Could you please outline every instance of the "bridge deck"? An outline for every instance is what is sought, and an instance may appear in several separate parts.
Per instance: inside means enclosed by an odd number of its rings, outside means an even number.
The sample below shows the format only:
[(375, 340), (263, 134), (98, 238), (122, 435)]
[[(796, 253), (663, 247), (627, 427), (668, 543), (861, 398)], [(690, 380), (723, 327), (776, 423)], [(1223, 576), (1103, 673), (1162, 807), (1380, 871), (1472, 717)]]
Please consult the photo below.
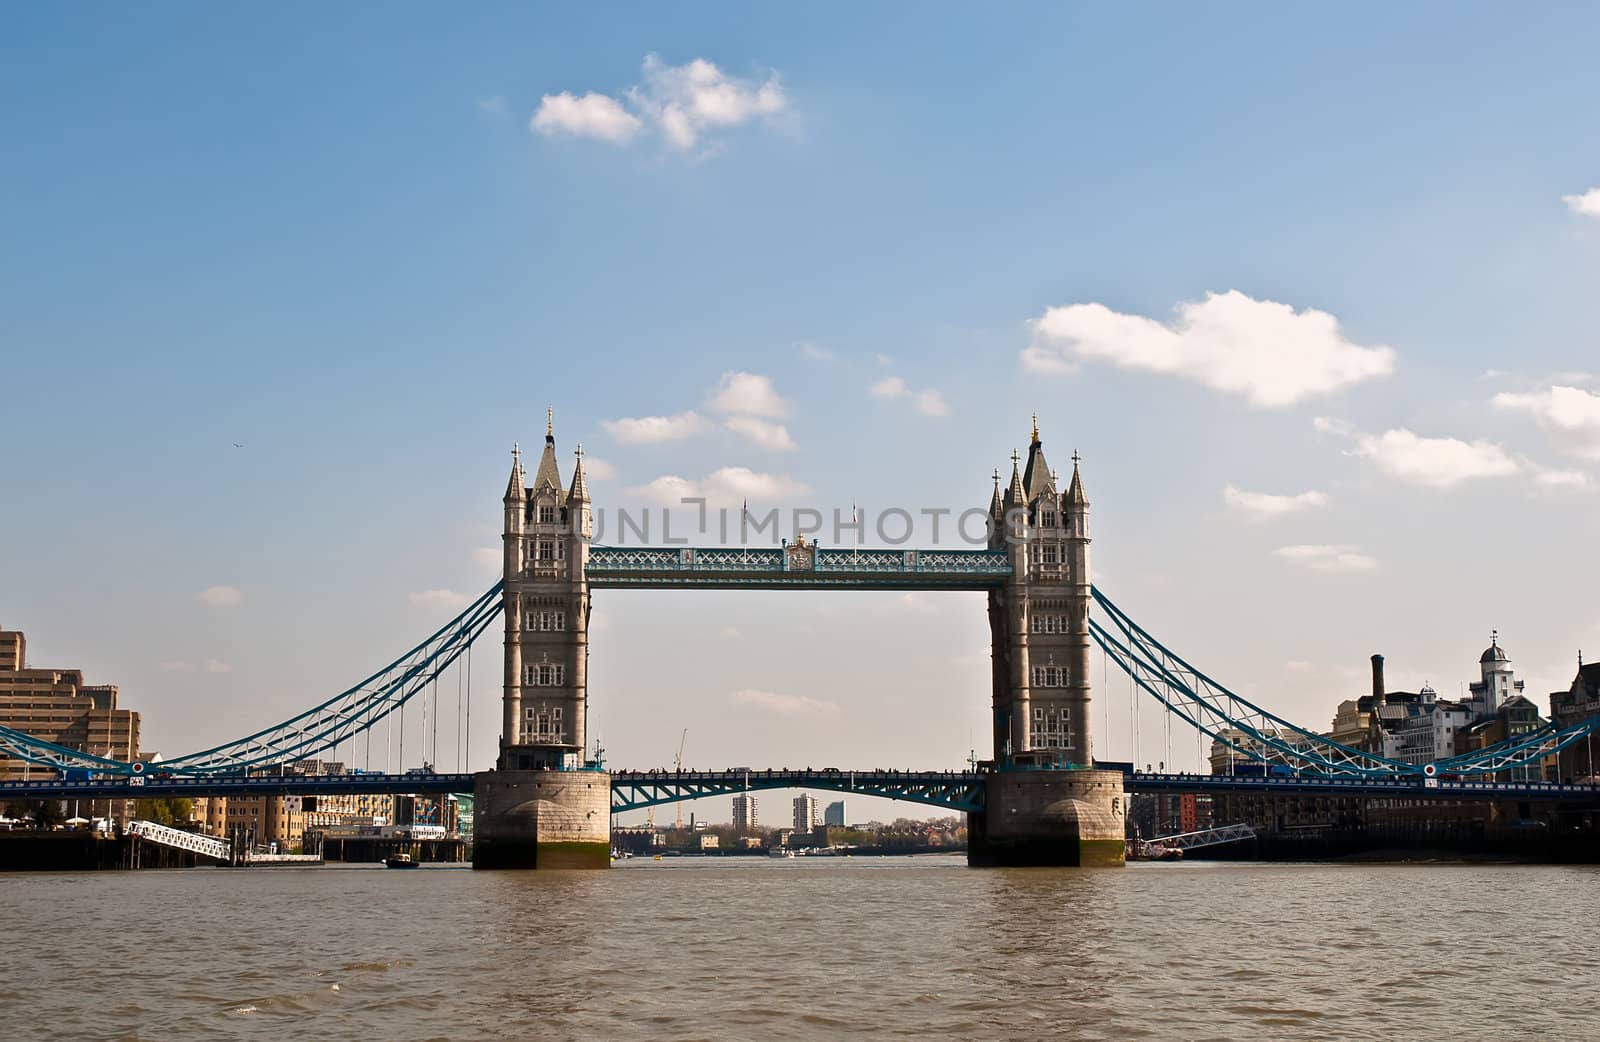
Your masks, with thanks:
[(982, 590), (1003, 584), (1012, 572), (1006, 552), (989, 550), (871, 549), (837, 549), (807, 548), (800, 554), (794, 548), (698, 547), (664, 548), (594, 546), (590, 549), (584, 574), (592, 588), (838, 588), (898, 590), (919, 589)]
[[(750, 791), (792, 788), (845, 792), (907, 800), (959, 811), (983, 810), (987, 773), (955, 771), (739, 770), (713, 771), (619, 771), (612, 773), (613, 813), (691, 799)], [(475, 779), (471, 773), (419, 774), (360, 774), (271, 777), (228, 775), (161, 778), (107, 778), (84, 781), (48, 780), (0, 782), (0, 799), (96, 799), (250, 795), (303, 795), (373, 793), (472, 793)], [(1128, 792), (1246, 793), (1451, 800), (1505, 799), (1600, 803), (1600, 785), (1555, 783), (1440, 780), (1431, 786), (1414, 777), (1385, 780), (1308, 775), (1256, 776), (1141, 773), (1123, 771)]]

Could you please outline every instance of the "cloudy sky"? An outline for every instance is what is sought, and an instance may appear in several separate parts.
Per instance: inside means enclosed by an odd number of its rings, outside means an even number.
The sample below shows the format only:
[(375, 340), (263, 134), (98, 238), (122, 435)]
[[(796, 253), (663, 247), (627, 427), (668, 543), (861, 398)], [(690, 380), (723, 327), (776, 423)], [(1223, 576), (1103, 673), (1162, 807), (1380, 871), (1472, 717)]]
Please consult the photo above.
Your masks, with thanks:
[[(1594, 132), (1600, 11), (1355, 5), (1334, 12), (1038, 9), (926, 20), (906, 9), (705, 7), (591, 16), (581, 10), (300, 9), (299, 14), (93, 6), (5, 15), (0, 283), (0, 445), (0, 625), (27, 631), (34, 664), (81, 666), (143, 712), (148, 748), (177, 754), (288, 716), (394, 658), (493, 581), (509, 446), (537, 443), (553, 402), (564, 475), (581, 440), (601, 507), (699, 496), (759, 506), (958, 508), (981, 503), (1036, 413), (1054, 465), (1080, 450), (1094, 510), (1096, 579), (1110, 596), (1200, 667), (1286, 715), (1318, 727), (1365, 684), (1367, 655), (1386, 653), (1392, 685), (1458, 692), (1495, 627), (1539, 701), (1569, 681), (1579, 648), (1600, 656), (1594, 537), (1600, 491), (1600, 135)], [(987, 731), (987, 648), (981, 596), (761, 592), (597, 595), (590, 724), (618, 765), (669, 764), (685, 727), (690, 764), (957, 766)], [(493, 757), (499, 649), (486, 643), (475, 658), (472, 766)], [(1102, 756), (1132, 756), (1127, 683), (1112, 679), (1096, 715)], [(1140, 719), (1140, 761), (1169, 758), (1159, 712)], [(455, 766), (453, 677), (440, 765)], [(1195, 742), (1175, 736), (1170, 760), (1193, 765)]]

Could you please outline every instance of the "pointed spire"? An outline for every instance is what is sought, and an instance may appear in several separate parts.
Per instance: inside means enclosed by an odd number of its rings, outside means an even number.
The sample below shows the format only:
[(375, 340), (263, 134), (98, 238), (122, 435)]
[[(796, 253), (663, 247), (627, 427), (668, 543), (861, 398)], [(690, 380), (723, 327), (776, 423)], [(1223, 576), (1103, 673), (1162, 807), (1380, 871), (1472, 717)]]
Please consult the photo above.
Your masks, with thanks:
[(555, 440), (553, 434), (553, 406), (547, 410), (547, 431), (545, 443), (532, 485), (532, 489), (535, 493), (546, 490), (553, 490), (559, 493), (561, 489), (558, 464), (555, 452)]
[(521, 500), (525, 498), (525, 484), (519, 444), (514, 441), (513, 450), (513, 464), (505, 496), (506, 500)]
[(589, 499), (583, 467), (583, 451), (580, 443), (576, 448), (575, 453), (576, 460), (571, 484), (568, 493), (568, 501), (588, 503)]
[(1022, 477), (1023, 488), (1028, 501), (1032, 502), (1043, 494), (1055, 495), (1056, 490), (1049, 466), (1045, 460), (1037, 426), (1037, 415), (1035, 414), (1026, 465)]
[(1072, 457), (1073, 463), (1073, 472), (1069, 488), (1066, 494), (1066, 502), (1069, 507), (1088, 507), (1088, 502), (1079, 471), (1080, 457), (1075, 449)]
[(1005, 505), (1008, 507), (1021, 504), (1025, 502), (1024, 488), (1019, 465), (1020, 459), (1020, 454), (1014, 450), (1011, 457), (1013, 464), (1013, 470), (1009, 486), (1005, 494)]
[(993, 472), (993, 491), (990, 506), (990, 514), (997, 519), (1003, 515), (1003, 507), (999, 482), (1001, 478), (997, 467)]

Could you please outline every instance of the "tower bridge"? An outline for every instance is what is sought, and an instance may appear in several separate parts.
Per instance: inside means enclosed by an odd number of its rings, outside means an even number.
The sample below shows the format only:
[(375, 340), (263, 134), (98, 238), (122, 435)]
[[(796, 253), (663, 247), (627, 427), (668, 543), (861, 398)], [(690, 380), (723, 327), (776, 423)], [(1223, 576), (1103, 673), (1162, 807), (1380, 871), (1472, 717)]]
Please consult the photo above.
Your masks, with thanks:
[[(621, 811), (759, 788), (811, 788), (879, 795), (968, 813), (971, 864), (1118, 864), (1122, 860), (1127, 791), (1255, 792), (1422, 797), (1432, 800), (1509, 799), (1600, 804), (1597, 787), (1526, 780), (1527, 770), (1600, 731), (1600, 714), (1560, 726), (1548, 724), (1470, 753), (1420, 765), (1333, 741), (1240, 696), (1166, 647), (1091, 582), (1089, 502), (1076, 453), (1065, 489), (1049, 468), (1036, 422), (1024, 457), (1014, 452), (1009, 482), (994, 473), (987, 545), (973, 549), (823, 548), (801, 537), (777, 547), (642, 547), (593, 545), (593, 513), (580, 448), (569, 481), (562, 481), (551, 423), (530, 481), (517, 449), (503, 499), (503, 577), (452, 620), (385, 667), (289, 720), (204, 750), (151, 764), (100, 757), (0, 726), (0, 751), (52, 770), (56, 777), (0, 785), (0, 798), (473, 790), (477, 797), (475, 864), (481, 867), (603, 866), (608, 863), (610, 815)], [(742, 589), (983, 590), (992, 648), (992, 757), (979, 770), (947, 772), (851, 771), (611, 772), (585, 756), (592, 592), (611, 589)], [(475, 775), (290, 775), (277, 768), (340, 748), (396, 713), (461, 659), (498, 618), (503, 627), (501, 740), (495, 768)], [(1135, 774), (1129, 765), (1096, 764), (1089, 657), (1093, 645), (1178, 721), (1264, 766), (1257, 777)]]

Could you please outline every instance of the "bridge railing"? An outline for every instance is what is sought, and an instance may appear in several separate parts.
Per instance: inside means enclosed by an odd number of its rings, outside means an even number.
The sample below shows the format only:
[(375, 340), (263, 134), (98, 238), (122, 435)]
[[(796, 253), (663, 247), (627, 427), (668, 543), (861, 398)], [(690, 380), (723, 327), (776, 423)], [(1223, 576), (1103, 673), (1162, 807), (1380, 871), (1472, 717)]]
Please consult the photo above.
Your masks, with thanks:
[(231, 854), (231, 845), (228, 841), (185, 831), (145, 820), (131, 821), (126, 830), (127, 834), (137, 836), (145, 840), (219, 860), (227, 861)]
[(787, 573), (815, 573), (833, 576), (1007, 577), (1012, 572), (1006, 551), (982, 549), (966, 550), (854, 548), (816, 548), (808, 555), (792, 558), (787, 548), (713, 547), (654, 548), (646, 547), (592, 546), (589, 550), (585, 574), (591, 578), (660, 574), (735, 575), (775, 575)]

